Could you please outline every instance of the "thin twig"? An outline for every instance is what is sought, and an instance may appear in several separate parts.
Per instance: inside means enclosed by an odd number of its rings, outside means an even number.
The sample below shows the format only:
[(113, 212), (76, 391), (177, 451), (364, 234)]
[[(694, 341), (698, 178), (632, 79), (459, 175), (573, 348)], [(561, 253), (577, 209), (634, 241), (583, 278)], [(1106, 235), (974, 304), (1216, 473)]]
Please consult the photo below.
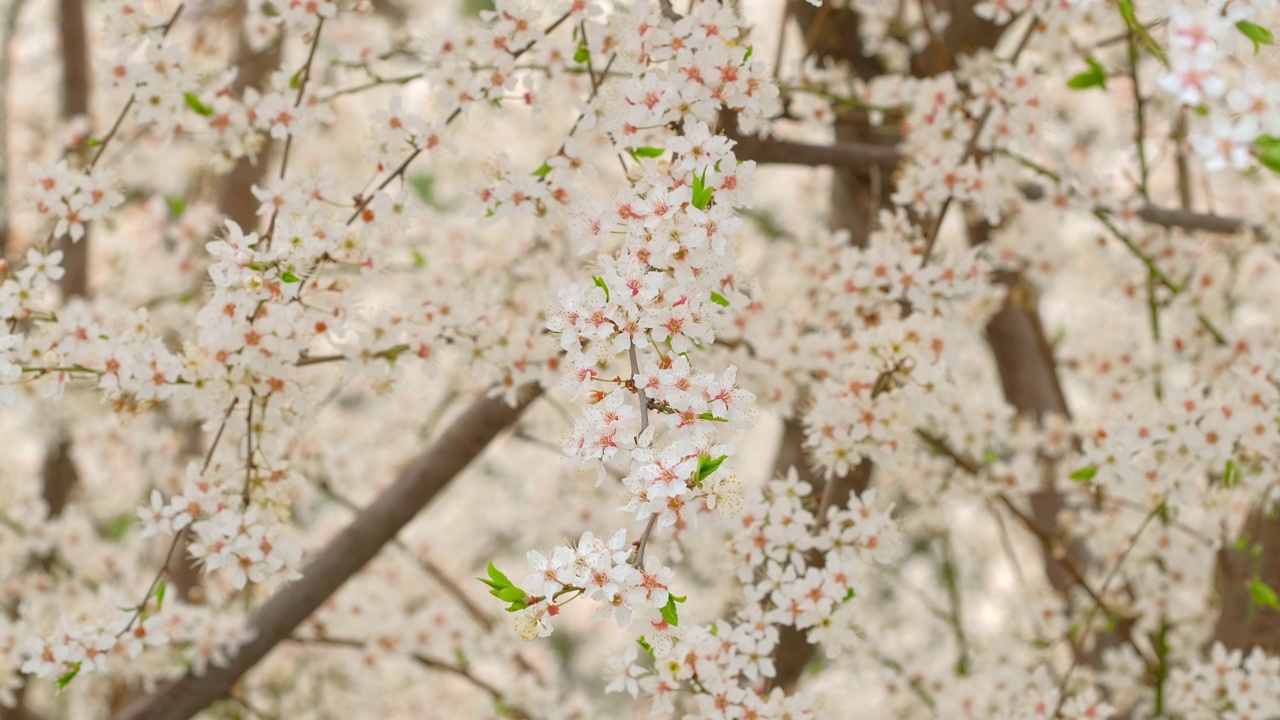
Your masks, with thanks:
[[(921, 259), (921, 267), (928, 264), (935, 246), (948, 210), (954, 198), (949, 194), (937, 213), (929, 232)], [(980, 136), (995, 108), (994, 102), (989, 102), (975, 125), (971, 136), (959, 161), (961, 165), (976, 152)], [(1010, 66), (1016, 65), (1017, 61), (1038, 28), (1039, 20), (1033, 13), (1030, 18), (1028, 27), (1008, 61)]]
[[(452, 579), (447, 576), (440, 567), (430, 560), (413, 551), (408, 545), (397, 536), (389, 542), (410, 558), (448, 592), (484, 630), (492, 630), (493, 620), (479, 608)], [(324, 476), (313, 480), (318, 488), (341, 506), (355, 514), (359, 514), (361, 508), (348, 498), (334, 489)]]
[[(136, 93), (131, 93), (124, 107), (116, 118), (108, 133), (99, 142), (98, 149), (88, 164), (85, 171), (91, 171), (96, 165), (105, 152), (112, 139), (116, 136), (123, 121), (136, 101)], [(185, 9), (185, 2), (178, 5), (173, 14), (164, 26), (160, 39), (162, 41), (166, 38), (170, 31)]]
[(175, 551), (188, 532), (188, 526), (175, 533), (172, 541), (166, 553), (165, 558), (158, 571), (141, 600), (134, 608), (134, 613), (124, 628), (117, 633), (116, 638), (121, 637), (130, 630), (139, 619), (149, 603), (159, 584), (168, 573), (168, 568)]
[[(1131, 549), (1132, 545), (1123, 553), (1120, 559), (1101, 585), (1101, 590), (1095, 590), (1086, 579), (1083, 573), (1067, 554), (1055, 552), (1062, 545), (1059, 541), (1044, 530), (1036, 521), (1021, 510), (1003, 493), (995, 496), (1043, 545), (1045, 558), (1050, 558), (1066, 571), (1077, 585), (1082, 588), (1094, 603), (1090, 609), (1091, 615), (1085, 624), (1092, 620), (1092, 614), (1101, 609), (1113, 617), (1124, 617), (1121, 613), (1109, 607), (1101, 596)], [(977, 475), (981, 470), (981, 465), (960, 455), (942, 439), (922, 430), (917, 430), (917, 435), (926, 440), (935, 450), (952, 459), (958, 467), (973, 475)], [(1124, 638), (1140, 658), (1150, 666), (1150, 662), (1131, 636), (1126, 634)], [(1150, 520), (1149, 515), (1138, 531), (1139, 535)], [(1079, 644), (1082, 648), (1086, 636)], [(1076, 661), (1080, 658), (1077, 652)]]
[[(636, 379), (639, 374), (639, 368), (637, 354), (633, 337), (629, 350), (629, 357), (632, 375), (631, 383), (637, 394), (640, 407), (641, 435), (649, 428), (649, 401), (645, 390)], [(646, 526), (636, 544), (633, 566), (642, 567), (644, 555), (661, 511), (655, 511), (650, 517)]]
[(1145, 102), (1141, 94), (1139, 75), (1139, 54), (1133, 31), (1130, 30), (1128, 41), (1128, 50), (1132, 79), (1132, 88), (1135, 107), (1135, 139), (1140, 173), (1141, 191), (1144, 200), (1149, 199), (1149, 169), (1146, 151), (1145, 112)]
[(253, 441), (254, 426), (253, 421), (253, 408), (256, 397), (255, 391), (251, 389), (246, 419), (246, 454), (245, 481), (243, 491), (243, 500), (246, 511), (250, 504), (252, 480), (252, 474), (255, 467)]
[[(1104, 593), (1136, 545), (1139, 538), (1152, 519), (1164, 509), (1163, 503), (1151, 511), (1143, 520), (1103, 581), (1100, 587)], [(1079, 665), (1083, 653), (1075, 652), (1070, 666), (1060, 682), (1058, 702), (1052, 717), (1056, 717), (1066, 699), (1066, 687), (1073, 673)], [(1083, 648), (1093, 630), (1093, 619), (1099, 609), (1106, 609), (1099, 603), (1091, 607), (1083, 622), (1083, 633), (1078, 643), (1078, 647)], [(1149, 668), (1158, 666), (1158, 662), (1149, 661), (1145, 655), (1136, 645), (1130, 637), (1129, 644)]]
[[(471, 684), (489, 695), (495, 700), (503, 703), (516, 718), (531, 718), (527, 712), (507, 702), (506, 695), (494, 685), (475, 676), (464, 666), (456, 665), (413, 652), (406, 652), (402, 654), (425, 668), (451, 673), (463, 678)], [(288, 638), (292, 642), (300, 644), (313, 644), (364, 650), (368, 644), (359, 640), (321, 636), (313, 638), (295, 637)]]
[(238, 402), (238, 396), (232, 400), (225, 413), (218, 430), (206, 454), (201, 470), (202, 475), (206, 472), (225, 429), (230, 416)]
[[(301, 105), (311, 72), (311, 68), (318, 48), (321, 34), (326, 18), (322, 17), (318, 20), (306, 61), (298, 75), (298, 88), (293, 106), (295, 110)], [(263, 249), (270, 248), (280, 209), (280, 205), (274, 205), (266, 231), (262, 237)], [(286, 176), (294, 133), (290, 131), (286, 136), (286, 140), (282, 153), (279, 177), (282, 181)]]

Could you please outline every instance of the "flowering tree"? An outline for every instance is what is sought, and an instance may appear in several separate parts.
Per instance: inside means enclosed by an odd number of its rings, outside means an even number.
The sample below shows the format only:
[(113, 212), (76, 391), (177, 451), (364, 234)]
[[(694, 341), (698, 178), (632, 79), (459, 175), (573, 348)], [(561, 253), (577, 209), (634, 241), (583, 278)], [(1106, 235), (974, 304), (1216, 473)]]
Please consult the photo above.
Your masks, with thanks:
[(0, 626), (0, 717), (192, 718), (505, 717), (858, 718), (1280, 718), (1280, 293), (1280, 182), (1280, 56), (1273, 51), (1274, 0), (853, 0), (842, 2), (581, 0), (438, 3), (421, 0), (8, 0), (0, 52), (0, 252), (0, 530), (5, 607)]

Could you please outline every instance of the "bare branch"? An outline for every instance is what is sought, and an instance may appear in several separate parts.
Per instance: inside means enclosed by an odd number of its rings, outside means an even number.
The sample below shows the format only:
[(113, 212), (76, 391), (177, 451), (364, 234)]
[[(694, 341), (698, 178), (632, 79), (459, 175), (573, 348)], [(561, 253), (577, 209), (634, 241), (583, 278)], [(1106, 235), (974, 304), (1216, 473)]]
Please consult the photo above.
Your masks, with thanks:
[[(775, 138), (763, 139), (736, 134), (729, 129), (725, 134), (738, 142), (734, 152), (742, 159), (754, 161), (761, 164), (790, 164), (815, 167), (828, 166), (852, 171), (860, 176), (870, 177), (874, 167), (891, 174), (904, 156), (895, 148), (864, 143), (843, 142), (824, 145), (788, 141)], [(1264, 225), (1238, 217), (1197, 212), (1189, 210), (1147, 205), (1136, 210), (1136, 215), (1146, 222), (1163, 227), (1203, 231), (1218, 234), (1232, 234), (1245, 230), (1265, 235)], [(1025, 182), (1018, 185), (1019, 192), (1028, 200), (1041, 200), (1048, 194), (1045, 188), (1037, 183)]]

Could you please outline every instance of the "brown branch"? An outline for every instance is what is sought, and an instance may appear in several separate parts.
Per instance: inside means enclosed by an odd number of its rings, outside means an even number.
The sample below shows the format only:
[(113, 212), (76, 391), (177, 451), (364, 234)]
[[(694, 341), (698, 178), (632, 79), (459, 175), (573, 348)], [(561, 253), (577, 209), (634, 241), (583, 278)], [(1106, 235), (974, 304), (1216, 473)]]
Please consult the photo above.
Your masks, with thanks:
[[(389, 542), (415, 563), (446, 591), (457, 603), (461, 605), (470, 617), (486, 631), (492, 630), (494, 624), (491, 618), (475, 604), (462, 588), (437, 564), (431, 559), (416, 552), (397, 536)], [(360, 506), (333, 488), (323, 476), (314, 481), (318, 488), (336, 502), (357, 516), (361, 511)]]
[(1256, 579), (1274, 588), (1280, 587), (1280, 519), (1268, 515), (1265, 499), (1255, 506), (1241, 532), (1241, 545), (1226, 545), (1218, 552), (1215, 579), (1215, 585), (1221, 600), (1221, 613), (1215, 627), (1214, 638), (1230, 649), (1248, 650), (1256, 646), (1272, 654), (1280, 652), (1280, 611), (1257, 603), (1251, 591)]
[(1149, 205), (1138, 210), (1136, 215), (1145, 221), (1162, 227), (1204, 231), (1217, 234), (1234, 234), (1245, 229), (1260, 235), (1265, 233), (1264, 226), (1241, 218), (1210, 213), (1200, 213), (1188, 210), (1158, 207)]
[[(84, 13), (83, 0), (58, 0), (60, 37), (63, 59), (63, 86), (61, 118), (68, 123), (77, 117), (89, 115), (89, 62)], [(87, 229), (78, 242), (67, 241), (64, 250), (63, 268), (65, 272), (59, 283), (64, 299), (88, 296), (88, 270), (90, 234)]]
[(4, 258), (8, 246), (11, 220), (8, 196), (10, 185), (10, 174), (14, 165), (9, 159), (8, 150), (8, 98), (11, 79), (10, 75), (13, 44), (16, 37), (16, 27), (22, 10), (28, 0), (11, 0), (4, 15), (3, 24), (3, 36), (0, 36), (0, 259)]
[[(258, 201), (249, 189), (261, 182), (267, 171), (266, 158), (270, 156), (274, 142), (268, 133), (264, 145), (260, 150), (256, 161), (246, 157), (239, 158), (229, 174), (223, 177), (218, 187), (217, 206), (220, 212), (247, 232), (257, 226)], [(248, 38), (242, 31), (238, 43), (234, 63), (238, 70), (231, 88), (231, 97), (240, 99), (247, 88), (261, 88), (271, 74), (280, 68), (282, 48), (278, 39), (260, 53), (253, 50)]]
[[(825, 507), (845, 507), (851, 494), (864, 492), (870, 484), (873, 465), (869, 460), (862, 462), (845, 475), (827, 481), (812, 469), (804, 449), (804, 428), (798, 417), (784, 421), (783, 433), (774, 465), (774, 475), (785, 474), (790, 467), (795, 467), (799, 478), (811, 485)], [(815, 654), (815, 646), (809, 642), (806, 632), (790, 625), (779, 627), (779, 638), (773, 654), (776, 675), (768, 681), (768, 688), (781, 688), (789, 693), (794, 690), (801, 676)], [(813, 567), (823, 567), (824, 555), (810, 550), (805, 559)]]
[(903, 157), (895, 147), (855, 142), (842, 142), (826, 145), (789, 141), (772, 137), (763, 139), (739, 134), (731, 128), (726, 128), (726, 135), (737, 142), (734, 151), (740, 158), (753, 160), (761, 164), (794, 164), (808, 166), (829, 166), (852, 171), (860, 177), (870, 177), (871, 167), (877, 166), (886, 173), (893, 172)]
[(72, 443), (70, 439), (64, 438), (51, 447), (46, 455), (42, 471), (42, 496), (48, 508), (48, 517), (52, 519), (61, 515), (69, 499), (71, 491), (77, 483), (79, 477), (78, 470), (71, 455)]
[(305, 569), (302, 579), (280, 590), (259, 609), (250, 622), (252, 637), (225, 667), (210, 667), (204, 676), (189, 674), (130, 706), (119, 716), (120, 720), (187, 720), (215, 701), (227, 697), (233, 686), (277, 645), (291, 636), (295, 629), (383, 548), (405, 525), (479, 455), (496, 436), (515, 422), (527, 405), (542, 392), (535, 386), (526, 386), (520, 405), (513, 408), (498, 397), (478, 400), (453, 423), (430, 448), (415, 458), (401, 471), (393, 485), (358, 515)]
[[(740, 159), (751, 160), (761, 164), (790, 164), (817, 167), (827, 166), (850, 171), (859, 177), (870, 178), (874, 170), (892, 174), (904, 156), (895, 147), (853, 142), (841, 142), (825, 145), (789, 141), (771, 137), (763, 139), (736, 134), (731, 127), (726, 129), (726, 135), (739, 143), (734, 149)], [(1233, 234), (1245, 229), (1260, 235), (1267, 235), (1265, 226), (1242, 218), (1146, 204), (1135, 212), (1137, 216), (1147, 222), (1161, 227), (1203, 231), (1218, 234)], [(1040, 200), (1047, 196), (1045, 188), (1037, 183), (1023, 182), (1018, 185), (1019, 192), (1028, 200)]]

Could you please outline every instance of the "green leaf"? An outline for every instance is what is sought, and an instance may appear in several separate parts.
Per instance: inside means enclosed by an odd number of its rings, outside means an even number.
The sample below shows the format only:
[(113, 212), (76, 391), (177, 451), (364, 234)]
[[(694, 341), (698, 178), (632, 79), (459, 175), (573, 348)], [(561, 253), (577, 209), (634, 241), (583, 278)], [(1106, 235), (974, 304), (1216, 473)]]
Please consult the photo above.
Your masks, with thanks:
[(744, 55), (742, 62), (744, 63), (748, 61), (754, 52), (754, 45), (749, 45)]
[(1239, 30), (1253, 43), (1256, 55), (1260, 50), (1261, 45), (1270, 45), (1274, 44), (1274, 37), (1272, 31), (1267, 28), (1245, 20), (1241, 20), (1236, 25)]
[(165, 198), (169, 211), (176, 217), (181, 217), (185, 211), (187, 203), (185, 198), (178, 196), (169, 196)]
[(606, 302), (610, 302), (610, 290), (601, 276), (593, 276), (593, 280), (595, 285), (603, 290), (606, 298)]
[(1098, 471), (1098, 466), (1092, 465), (1080, 469), (1070, 474), (1069, 478), (1076, 481), (1087, 482), (1093, 479), (1096, 475)]
[(718, 470), (728, 456), (724, 455), (714, 458), (710, 458), (706, 456), (700, 455), (698, 459), (698, 464), (694, 479), (697, 486), (701, 487), (705, 479)]
[(428, 206), (438, 210), (443, 210), (445, 207), (436, 196), (434, 192), (434, 176), (424, 173), (420, 173), (409, 177), (409, 185), (419, 199)]
[(673, 626), (678, 626), (679, 622), (678, 613), (676, 606), (677, 601), (675, 596), (669, 594), (668, 601), (660, 610), (663, 619), (669, 624)]
[(162, 610), (167, 588), (167, 583), (162, 580), (157, 586), (155, 593), (156, 605), (156, 612), (158, 613)]
[(705, 412), (699, 415), (699, 419), (715, 422), (723, 422), (727, 423), (728, 419), (716, 417), (713, 413), (709, 412)]
[(576, 63), (588, 63), (591, 57), (589, 49), (585, 39), (579, 41), (577, 49), (573, 57), (573, 61)]
[(718, 293), (713, 291), (710, 297), (711, 301), (723, 307), (728, 307), (730, 304), (729, 300), (722, 295)]
[(1255, 142), (1258, 152), (1258, 159), (1261, 164), (1276, 173), (1280, 173), (1280, 137), (1274, 136), (1261, 136)]
[(117, 541), (123, 538), (135, 523), (136, 519), (136, 515), (129, 513), (123, 513), (107, 519), (100, 528), (100, 534), (106, 539), (113, 541)]
[(71, 670), (61, 676), (57, 680), (57, 686), (60, 691), (65, 689), (78, 674), (81, 666), (80, 663), (74, 663)]
[(994, 450), (989, 448), (984, 451), (984, 464), (988, 465), (992, 465), (999, 461), (1000, 457)]
[(296, 283), (300, 281), (300, 278), (291, 272), (290, 271), (286, 271), (281, 274), (281, 280), (286, 283)]
[(203, 104), (195, 93), (188, 92), (184, 94), (185, 103), (188, 107), (201, 116), (207, 117), (213, 115), (213, 109)]
[(693, 198), (693, 204), (697, 209), (704, 210), (710, 203), (714, 192), (714, 188), (706, 188)]
[(664, 148), (646, 147), (635, 147), (627, 150), (633, 159), (646, 158), (656, 158), (661, 156), (664, 152)]
[(644, 636), (640, 636), (637, 640), (638, 644), (652, 657), (654, 656), (654, 652), (651, 646), (647, 641)]
[(1089, 70), (1078, 74), (1069, 79), (1067, 84), (1070, 89), (1084, 89), (1092, 87), (1097, 87), (1106, 88), (1106, 84), (1107, 74), (1105, 68), (1091, 57), (1085, 58), (1089, 66)]
[(697, 209), (702, 210), (706, 208), (710, 202), (714, 192), (714, 188), (707, 187), (705, 183), (706, 168), (704, 168), (700, 176), (695, 176), (693, 185), (691, 202)]
[(1233, 460), (1227, 460), (1222, 477), (1223, 484), (1227, 487), (1234, 487), (1240, 483), (1241, 479), (1241, 473), (1238, 467)]
[(464, 16), (475, 17), (479, 17), (482, 11), (491, 11), (495, 9), (494, 0), (464, 0), (461, 8), (461, 12)]
[(842, 599), (842, 602), (847, 602), (855, 598), (856, 594), (854, 588), (850, 587), (847, 591), (845, 595)]
[(295, 89), (299, 87), (301, 80), (302, 73), (304, 72), (305, 67), (301, 68), (290, 77), (289, 86), (291, 89)]
[(86, 147), (94, 147), (100, 145), (102, 141), (98, 139), (90, 137), (85, 140)]
[(550, 173), (553, 168), (546, 161), (536, 170), (531, 174), (537, 177), (543, 177)]
[(416, 249), (412, 250), (413, 263), (415, 267), (421, 267), (425, 266), (425, 259), (422, 253)]
[(1255, 604), (1276, 610), (1280, 610), (1280, 597), (1278, 597), (1276, 591), (1272, 588), (1259, 577), (1255, 576), (1250, 587), (1250, 592), (1251, 598)]
[(705, 183), (706, 167), (700, 175), (695, 175), (693, 181), (691, 204), (696, 208), (703, 211), (709, 204), (712, 198), (714, 192), (714, 188), (706, 187)]
[(491, 560), (487, 567), (487, 573), (497, 587), (509, 587), (513, 586), (507, 576), (497, 569)]
[(522, 589), (513, 586), (509, 586), (497, 591), (497, 597), (505, 602), (513, 603), (525, 600), (526, 595)]

